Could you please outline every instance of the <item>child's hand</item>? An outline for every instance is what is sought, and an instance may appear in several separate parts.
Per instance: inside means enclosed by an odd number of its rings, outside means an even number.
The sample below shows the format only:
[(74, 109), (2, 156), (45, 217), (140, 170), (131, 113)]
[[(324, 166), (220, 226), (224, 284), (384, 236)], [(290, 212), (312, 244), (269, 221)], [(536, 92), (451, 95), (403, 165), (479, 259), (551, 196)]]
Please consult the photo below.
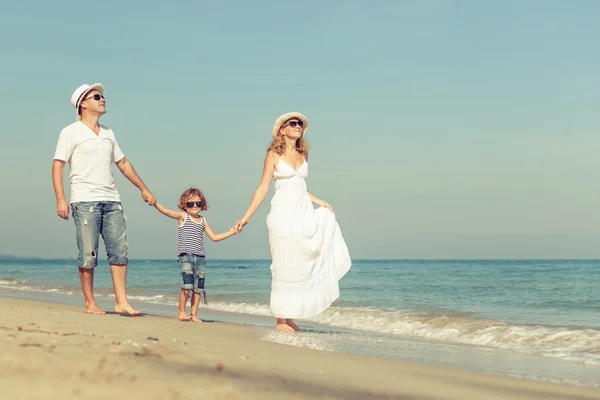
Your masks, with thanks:
[(238, 226), (233, 226), (230, 230), (229, 232), (231, 235), (232, 236), (239, 234), (242, 231), (236, 227)]

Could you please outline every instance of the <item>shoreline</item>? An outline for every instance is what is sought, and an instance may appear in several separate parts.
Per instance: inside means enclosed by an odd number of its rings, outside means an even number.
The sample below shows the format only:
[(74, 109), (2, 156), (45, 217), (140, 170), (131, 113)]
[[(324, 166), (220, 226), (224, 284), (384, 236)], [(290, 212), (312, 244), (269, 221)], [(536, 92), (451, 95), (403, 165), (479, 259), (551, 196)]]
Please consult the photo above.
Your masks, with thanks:
[[(385, 334), (361, 330), (355, 330), (317, 323), (313, 321), (298, 321), (306, 331), (297, 335), (288, 335), (276, 332), (273, 328), (274, 320), (268, 316), (202, 307), (199, 316), (203, 319), (215, 322), (251, 327), (254, 334), (259, 336), (258, 340), (322, 351), (356, 355), (370, 358), (383, 359), (485, 374), (492, 376), (500, 376), (596, 390), (600, 390), (600, 379), (598, 375), (598, 367), (583, 363), (487, 346), (406, 336)], [(46, 303), (66, 305), (81, 309), (82, 295), (62, 294), (56, 292), (20, 290), (4, 288), (0, 288), (0, 295), (15, 298), (25, 298)], [(133, 303), (146, 314), (168, 318), (176, 316), (176, 305), (167, 305), (162, 302), (137, 300)], [(114, 303), (114, 298), (101, 296), (96, 298), (101, 308), (110, 311)]]
[(243, 398), (279, 398), (283, 396), (300, 399), (319, 398), (352, 398), (361, 399), (398, 398), (431, 399), (449, 398), (462, 399), (600, 399), (600, 391), (542, 382), (525, 380), (420, 364), (289, 346), (260, 340), (258, 331), (254, 327), (224, 322), (207, 322), (202, 325), (179, 321), (175, 318), (147, 314), (141, 317), (126, 317), (111, 313), (104, 316), (89, 315), (82, 312), (81, 307), (0, 296), (0, 339), (2, 371), (0, 382), (4, 392), (15, 398), (105, 398), (111, 394), (136, 398)]

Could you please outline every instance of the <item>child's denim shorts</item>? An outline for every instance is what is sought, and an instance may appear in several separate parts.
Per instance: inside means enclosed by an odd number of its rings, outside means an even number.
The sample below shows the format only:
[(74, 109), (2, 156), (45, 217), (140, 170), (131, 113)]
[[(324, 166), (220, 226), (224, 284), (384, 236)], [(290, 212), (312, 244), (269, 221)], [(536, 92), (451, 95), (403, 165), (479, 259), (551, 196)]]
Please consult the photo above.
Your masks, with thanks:
[(203, 293), (205, 280), (206, 260), (205, 256), (201, 256), (187, 253), (179, 254), (178, 260), (180, 267), (180, 271), (182, 279), (182, 289), (191, 290), (196, 293)]

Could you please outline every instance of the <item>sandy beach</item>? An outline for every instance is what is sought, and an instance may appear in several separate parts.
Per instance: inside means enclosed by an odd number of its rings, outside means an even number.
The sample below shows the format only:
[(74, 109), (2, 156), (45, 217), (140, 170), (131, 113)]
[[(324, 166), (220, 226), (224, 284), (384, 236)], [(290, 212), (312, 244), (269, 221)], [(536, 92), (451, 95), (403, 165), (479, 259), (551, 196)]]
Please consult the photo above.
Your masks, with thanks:
[(198, 324), (180, 322), (175, 318), (149, 315), (133, 318), (110, 313), (104, 316), (86, 315), (78, 307), (4, 297), (0, 297), (0, 387), (3, 399), (105, 399), (119, 396), (132, 399), (281, 399), (519, 399), (600, 399), (600, 391), (481, 374), (401, 362), (299, 348), (262, 341), (253, 327), (214, 321)]

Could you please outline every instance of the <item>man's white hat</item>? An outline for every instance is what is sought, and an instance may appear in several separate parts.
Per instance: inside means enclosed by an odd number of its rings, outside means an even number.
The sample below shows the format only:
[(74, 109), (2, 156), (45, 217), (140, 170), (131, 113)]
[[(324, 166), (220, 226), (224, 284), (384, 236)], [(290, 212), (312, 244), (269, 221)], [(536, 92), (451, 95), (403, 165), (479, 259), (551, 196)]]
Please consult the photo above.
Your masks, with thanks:
[(93, 90), (97, 90), (103, 97), (105, 92), (102, 83), (95, 83), (91, 85), (85, 84), (78, 87), (73, 93), (71, 97), (71, 103), (76, 110), (77, 115), (77, 119), (80, 119), (81, 117), (79, 113), (79, 106), (80, 102), (84, 99), (86, 94)]

